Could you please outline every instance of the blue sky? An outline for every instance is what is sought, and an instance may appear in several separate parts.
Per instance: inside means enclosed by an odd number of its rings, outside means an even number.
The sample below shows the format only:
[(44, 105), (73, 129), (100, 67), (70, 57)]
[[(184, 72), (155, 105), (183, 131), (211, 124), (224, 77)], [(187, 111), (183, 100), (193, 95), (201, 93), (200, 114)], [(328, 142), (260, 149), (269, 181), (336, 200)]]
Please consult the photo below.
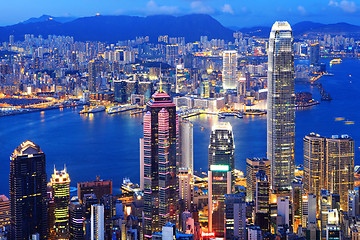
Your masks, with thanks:
[(291, 24), (303, 21), (314, 21), (324, 23), (346, 22), (354, 24), (360, 25), (360, 0), (253, 0), (30, 0), (1, 0), (0, 21), (1, 26), (8, 25), (20, 22), (32, 17), (38, 17), (44, 14), (48, 14), (54, 16), (69, 16), (78, 17), (95, 15), (97, 13), (104, 15), (125, 15), (144, 16), (160, 14), (182, 15), (193, 13), (204, 13), (209, 14), (226, 26), (248, 27), (262, 25), (270, 25), (277, 20), (288, 20)]

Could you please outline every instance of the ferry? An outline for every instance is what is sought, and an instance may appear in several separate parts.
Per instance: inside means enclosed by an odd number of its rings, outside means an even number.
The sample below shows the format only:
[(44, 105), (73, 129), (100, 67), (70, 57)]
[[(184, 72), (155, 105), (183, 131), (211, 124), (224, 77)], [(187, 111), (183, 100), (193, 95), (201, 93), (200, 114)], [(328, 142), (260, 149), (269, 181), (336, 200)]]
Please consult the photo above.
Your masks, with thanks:
[(98, 112), (105, 111), (106, 108), (103, 106), (97, 106), (92, 108), (91, 108), (86, 112), (89, 113), (94, 113)]
[(341, 121), (346, 120), (342, 117), (337, 117), (336, 116), (335, 121)]
[(334, 59), (330, 61), (331, 66), (333, 64), (338, 64), (342, 63), (342, 59), (338, 58), (340, 59)]
[(107, 113), (110, 114), (116, 113), (121, 111), (123, 107), (122, 105), (115, 105), (117, 106), (108, 107), (106, 110)]
[(346, 126), (347, 125), (351, 125), (355, 123), (354, 121), (345, 121)]
[(124, 178), (123, 181), (122, 186), (121, 184), (121, 189), (126, 191), (129, 192), (136, 192), (140, 191), (140, 188), (138, 184), (135, 184), (131, 182), (129, 178)]

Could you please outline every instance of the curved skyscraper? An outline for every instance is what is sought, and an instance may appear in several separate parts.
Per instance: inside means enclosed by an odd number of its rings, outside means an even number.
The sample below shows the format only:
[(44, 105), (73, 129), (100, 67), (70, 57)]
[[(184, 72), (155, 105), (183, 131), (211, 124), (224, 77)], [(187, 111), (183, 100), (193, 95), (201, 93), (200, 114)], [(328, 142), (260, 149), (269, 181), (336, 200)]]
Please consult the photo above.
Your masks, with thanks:
[(268, 70), (267, 123), (267, 156), (271, 163), (271, 177), (272, 189), (276, 191), (285, 191), (291, 189), (291, 183), (294, 178), (294, 155), (295, 133), (295, 107), (294, 74), (294, 61), (293, 40), (292, 29), (288, 22), (275, 22), (271, 30), (269, 42), (268, 59)]

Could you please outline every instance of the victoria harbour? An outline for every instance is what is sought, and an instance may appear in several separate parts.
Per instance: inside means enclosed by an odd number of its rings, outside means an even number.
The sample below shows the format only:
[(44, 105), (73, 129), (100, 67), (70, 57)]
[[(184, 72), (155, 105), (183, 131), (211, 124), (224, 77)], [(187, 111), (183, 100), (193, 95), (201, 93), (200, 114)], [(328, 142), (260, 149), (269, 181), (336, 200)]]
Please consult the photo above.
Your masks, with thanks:
[[(0, 169), (0, 181), (4, 183), (0, 187), (0, 192), (7, 193), (8, 189), (9, 157), (14, 149), (23, 141), (30, 140), (38, 143), (46, 154), (46, 167), (49, 174), (54, 167), (62, 168), (65, 163), (72, 181), (71, 186), (76, 187), (76, 182), (94, 180), (98, 175), (104, 179), (111, 179), (114, 183), (114, 192), (119, 191), (123, 178), (128, 177), (134, 182), (139, 182), (139, 138), (143, 135), (142, 115), (131, 116), (127, 113), (109, 115), (103, 112), (87, 115), (79, 115), (80, 107), (73, 107), (4, 117), (0, 117), (0, 142), (2, 147)], [(296, 134), (295, 154), (296, 164), (302, 164), (303, 158), (303, 137), (311, 132), (315, 132), (325, 136), (348, 134), (355, 140), (355, 165), (359, 164), (360, 114), (357, 107), (360, 103), (360, 72), (358, 59), (344, 59), (341, 64), (329, 66), (329, 61), (325, 60), (327, 71), (335, 76), (324, 76), (318, 80), (331, 95), (333, 100), (328, 102), (324, 101), (314, 107), (296, 110)], [(266, 157), (266, 116), (246, 117), (242, 119), (231, 117), (219, 120), (217, 116), (207, 115), (201, 115), (187, 119), (194, 123), (194, 170), (207, 171), (209, 139), (212, 125), (218, 121), (229, 121), (233, 128), (235, 143), (235, 167), (245, 173), (247, 157)], [(317, 88), (308, 84), (296, 83), (296, 92), (305, 91), (311, 92), (315, 100), (320, 101), (320, 95)], [(296, 64), (306, 63), (307, 60), (296, 60)], [(344, 118), (344, 121), (334, 121), (339, 117)], [(353, 121), (355, 124), (345, 124), (345, 121)]]

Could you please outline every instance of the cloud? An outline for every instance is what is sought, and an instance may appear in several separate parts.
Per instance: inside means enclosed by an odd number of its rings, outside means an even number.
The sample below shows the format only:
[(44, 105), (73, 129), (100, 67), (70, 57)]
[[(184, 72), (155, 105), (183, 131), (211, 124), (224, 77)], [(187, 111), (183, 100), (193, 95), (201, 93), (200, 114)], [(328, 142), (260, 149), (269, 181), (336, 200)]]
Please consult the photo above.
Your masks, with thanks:
[(165, 14), (177, 14), (181, 12), (177, 6), (166, 6), (164, 5), (160, 6), (153, 0), (151, 0), (147, 2), (145, 12), (148, 15)]
[(353, 1), (343, 0), (339, 2), (332, 0), (330, 0), (328, 5), (330, 6), (337, 7), (341, 8), (344, 12), (351, 13), (353, 13), (357, 11), (357, 6), (355, 2)]
[(306, 13), (307, 13), (305, 8), (302, 6), (298, 6), (297, 9), (300, 13), (302, 15), (306, 15)]
[(192, 10), (192, 12), (204, 14), (210, 14), (214, 13), (214, 9), (213, 8), (209, 6), (204, 4), (203, 2), (199, 1), (195, 1), (191, 2), (190, 6)]
[(234, 14), (234, 12), (231, 5), (229, 4), (224, 4), (222, 8), (222, 12), (225, 13)]

